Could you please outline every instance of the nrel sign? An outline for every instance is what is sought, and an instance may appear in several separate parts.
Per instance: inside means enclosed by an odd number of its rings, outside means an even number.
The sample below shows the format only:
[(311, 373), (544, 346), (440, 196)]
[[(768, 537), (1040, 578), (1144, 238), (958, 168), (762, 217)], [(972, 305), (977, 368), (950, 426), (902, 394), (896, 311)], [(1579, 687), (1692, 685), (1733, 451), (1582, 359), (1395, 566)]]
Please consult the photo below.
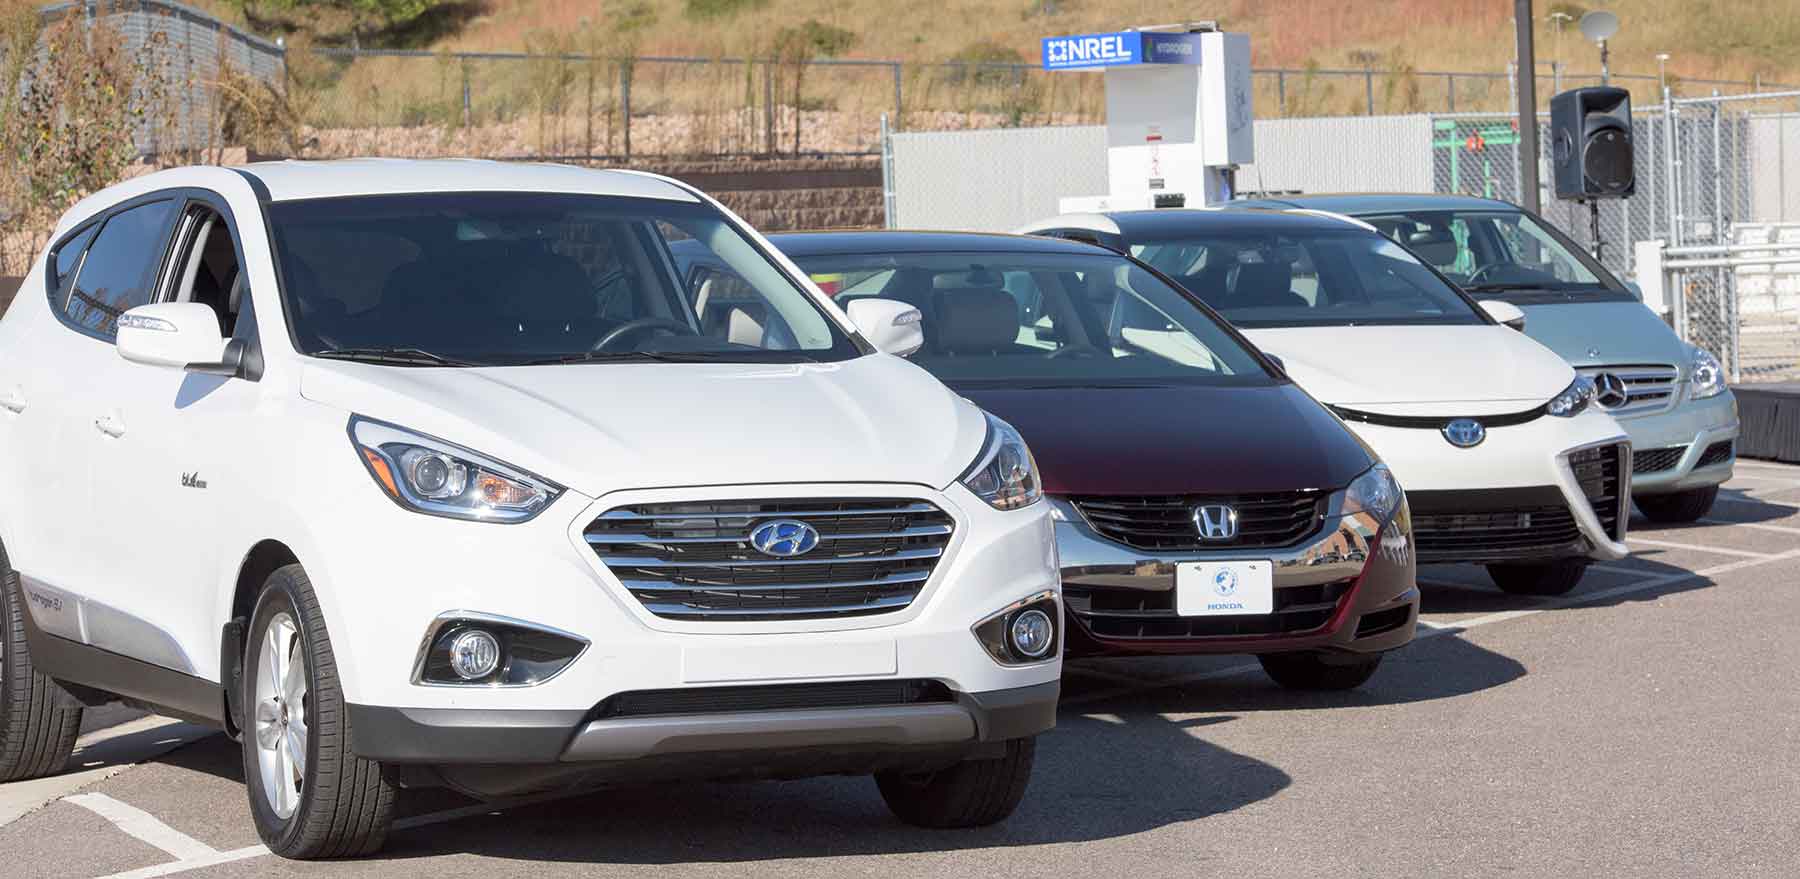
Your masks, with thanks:
[(1087, 69), (1142, 64), (1179, 64), (1198, 65), (1200, 61), (1200, 34), (1128, 31), (1115, 33), (1051, 37), (1042, 39), (1042, 63), (1045, 70)]

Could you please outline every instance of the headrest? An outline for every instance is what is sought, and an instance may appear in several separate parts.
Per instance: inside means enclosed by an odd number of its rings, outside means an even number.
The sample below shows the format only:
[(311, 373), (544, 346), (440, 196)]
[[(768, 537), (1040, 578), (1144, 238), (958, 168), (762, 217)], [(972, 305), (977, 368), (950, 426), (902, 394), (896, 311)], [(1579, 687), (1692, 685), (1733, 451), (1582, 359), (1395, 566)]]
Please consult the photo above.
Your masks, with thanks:
[(940, 351), (961, 353), (995, 351), (1011, 345), (1017, 340), (1019, 329), (1019, 312), (1016, 300), (1000, 288), (955, 288), (938, 291), (934, 343)]
[(1284, 305), (1291, 294), (1292, 276), (1291, 265), (1284, 260), (1266, 260), (1258, 262), (1240, 262), (1236, 268), (1232, 282), (1233, 302), (1240, 305), (1247, 305), (1263, 302), (1279, 302)]
[(1455, 264), (1459, 255), (1459, 248), (1455, 239), (1444, 241), (1430, 241), (1410, 244), (1411, 249), (1423, 260), (1431, 265), (1440, 267)]

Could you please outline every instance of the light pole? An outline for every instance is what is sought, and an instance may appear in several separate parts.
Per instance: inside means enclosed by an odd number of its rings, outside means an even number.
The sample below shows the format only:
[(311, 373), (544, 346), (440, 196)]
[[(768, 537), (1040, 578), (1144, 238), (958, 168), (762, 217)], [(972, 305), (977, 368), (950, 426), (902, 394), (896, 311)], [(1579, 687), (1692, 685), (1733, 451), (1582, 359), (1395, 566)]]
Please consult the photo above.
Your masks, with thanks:
[(1658, 53), (1655, 57), (1658, 62), (1659, 76), (1659, 91), (1667, 88), (1666, 67), (1666, 62), (1672, 57), (1667, 53)]
[(1607, 85), (1609, 78), (1609, 63), (1608, 40), (1618, 32), (1620, 19), (1613, 13), (1601, 10), (1587, 12), (1580, 18), (1579, 25), (1585, 37), (1598, 44), (1600, 52), (1601, 76), (1601, 86)]
[(1553, 59), (1552, 63), (1553, 77), (1553, 91), (1561, 92), (1561, 82), (1562, 64), (1560, 52), (1560, 44), (1561, 36), (1568, 22), (1575, 20), (1574, 16), (1562, 11), (1553, 11), (1547, 17), (1553, 24)]

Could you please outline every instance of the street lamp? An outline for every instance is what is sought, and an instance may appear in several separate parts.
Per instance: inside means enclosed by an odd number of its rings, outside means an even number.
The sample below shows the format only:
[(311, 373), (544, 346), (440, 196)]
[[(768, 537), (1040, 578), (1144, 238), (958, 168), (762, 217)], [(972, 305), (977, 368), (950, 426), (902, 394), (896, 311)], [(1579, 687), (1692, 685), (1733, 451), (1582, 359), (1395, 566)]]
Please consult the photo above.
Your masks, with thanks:
[(1594, 10), (1581, 15), (1579, 26), (1585, 38), (1598, 44), (1600, 52), (1601, 72), (1601, 85), (1608, 85), (1609, 73), (1609, 58), (1607, 41), (1616, 34), (1619, 28), (1619, 18), (1613, 13), (1602, 10)]
[(1666, 62), (1672, 57), (1667, 53), (1658, 53), (1655, 57), (1658, 62), (1659, 78), (1659, 90), (1666, 90), (1667, 86), (1666, 69)]
[(1553, 55), (1552, 67), (1553, 71), (1553, 86), (1555, 91), (1561, 92), (1561, 81), (1562, 65), (1560, 51), (1560, 40), (1567, 23), (1576, 20), (1574, 16), (1562, 11), (1553, 11), (1546, 17), (1554, 24)]

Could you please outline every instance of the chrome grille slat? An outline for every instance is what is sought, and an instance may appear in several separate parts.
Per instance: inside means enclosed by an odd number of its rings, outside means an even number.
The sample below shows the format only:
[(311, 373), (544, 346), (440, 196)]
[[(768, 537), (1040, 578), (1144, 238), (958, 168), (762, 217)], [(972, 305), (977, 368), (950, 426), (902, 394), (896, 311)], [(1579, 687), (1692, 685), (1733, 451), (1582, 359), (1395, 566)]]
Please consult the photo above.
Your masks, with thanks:
[[(589, 544), (693, 544), (718, 543), (744, 543), (748, 537), (660, 537), (639, 533), (627, 534), (585, 535)], [(865, 540), (943, 535), (950, 535), (952, 528), (944, 525), (919, 526), (891, 532), (843, 533), (820, 533), (823, 540)]]
[[(1184, 495), (1123, 497), (1113, 496), (1074, 496), (1069, 498), (1098, 533), (1107, 538), (1137, 549), (1164, 551), (1189, 551), (1209, 549), (1276, 547), (1290, 545), (1314, 533), (1322, 522), (1325, 493), (1316, 489), (1275, 494), (1219, 496)], [(1209, 503), (1229, 504), (1237, 511), (1239, 528), (1236, 537), (1229, 540), (1203, 541), (1193, 520), (1195, 506)]]
[(1631, 364), (1627, 365), (1583, 367), (1577, 371), (1591, 380), (1604, 373), (1618, 377), (1624, 385), (1627, 399), (1623, 405), (1602, 408), (1616, 417), (1631, 417), (1664, 411), (1672, 405), (1679, 389), (1680, 372), (1675, 366), (1656, 364)]
[[(935, 505), (911, 498), (804, 498), (630, 505), (603, 513), (590, 524), (583, 537), (597, 556), (649, 612), (670, 619), (790, 620), (888, 613), (909, 606), (924, 587), (954, 534), (954, 519)], [(759, 552), (750, 544), (751, 533), (763, 522), (795, 519), (813, 527), (820, 535), (816, 545), (802, 556), (774, 557)]]

